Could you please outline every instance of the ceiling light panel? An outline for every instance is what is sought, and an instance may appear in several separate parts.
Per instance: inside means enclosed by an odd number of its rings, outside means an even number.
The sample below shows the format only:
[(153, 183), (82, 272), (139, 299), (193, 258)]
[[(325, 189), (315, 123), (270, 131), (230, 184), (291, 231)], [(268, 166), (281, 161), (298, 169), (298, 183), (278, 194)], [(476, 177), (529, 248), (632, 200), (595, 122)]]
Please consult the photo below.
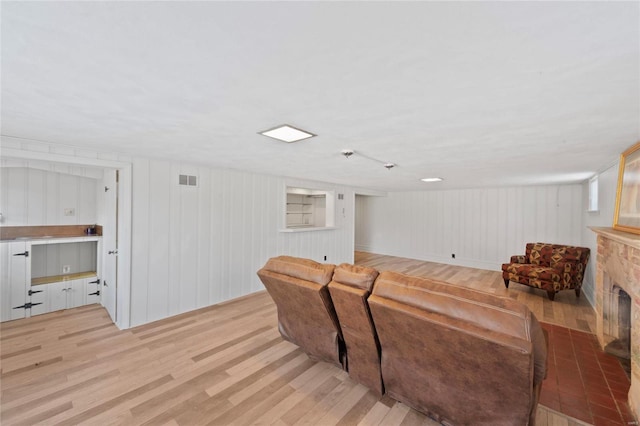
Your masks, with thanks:
[(288, 143), (296, 142), (302, 140), (316, 136), (316, 135), (288, 125), (282, 125), (275, 128), (260, 132), (260, 134)]
[(421, 181), (426, 182), (439, 182), (443, 180), (442, 178), (437, 177), (434, 177), (430, 178), (422, 178)]

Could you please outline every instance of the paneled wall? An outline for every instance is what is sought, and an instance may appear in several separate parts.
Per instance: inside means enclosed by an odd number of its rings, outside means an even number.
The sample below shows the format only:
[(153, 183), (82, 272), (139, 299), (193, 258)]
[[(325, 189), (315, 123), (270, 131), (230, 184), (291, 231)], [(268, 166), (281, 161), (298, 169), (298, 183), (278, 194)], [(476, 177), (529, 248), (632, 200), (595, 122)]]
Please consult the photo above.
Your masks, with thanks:
[(357, 250), (500, 271), (501, 263), (508, 261), (511, 255), (524, 253), (525, 243), (538, 241), (580, 245), (583, 232), (583, 185), (570, 185), (513, 187), (499, 188), (389, 193), (387, 197), (356, 196), (355, 242)]
[(584, 279), (583, 288), (585, 294), (592, 306), (595, 306), (595, 284), (597, 241), (596, 234), (588, 228), (591, 227), (612, 227), (616, 197), (619, 162), (599, 174), (598, 183), (598, 212), (587, 212), (588, 197), (589, 191), (587, 181), (583, 186), (584, 198), (585, 198), (583, 207), (584, 215), (584, 223), (582, 240), (583, 246), (591, 248), (591, 256)]
[[(1, 167), (0, 172), (0, 210), (3, 226), (58, 225), (89, 224), (96, 223), (96, 204), (97, 182), (96, 178), (82, 176), (83, 168), (74, 168), (74, 174), (23, 167)], [(69, 208), (74, 209), (74, 214), (66, 217), (65, 210)]]
[[(255, 273), (269, 257), (284, 254), (304, 257), (334, 263), (353, 262), (353, 215), (353, 189), (344, 187), (220, 169), (216, 169), (156, 160), (133, 159), (132, 285), (131, 320), (133, 326), (208, 305), (264, 289)], [(284, 227), (285, 185), (332, 190), (345, 194), (344, 200), (336, 200), (336, 229), (319, 231), (295, 232), (280, 232)], [(194, 175), (198, 177), (198, 187), (178, 185), (178, 174)]]

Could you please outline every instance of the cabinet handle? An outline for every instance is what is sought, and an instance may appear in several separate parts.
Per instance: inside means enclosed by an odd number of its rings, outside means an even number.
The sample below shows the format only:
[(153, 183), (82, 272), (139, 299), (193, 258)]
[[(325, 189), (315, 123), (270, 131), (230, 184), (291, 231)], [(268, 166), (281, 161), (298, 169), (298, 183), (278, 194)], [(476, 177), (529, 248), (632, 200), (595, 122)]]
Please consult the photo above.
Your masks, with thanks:
[(111, 250), (113, 251), (108, 251), (108, 254), (116, 254), (116, 255), (118, 254), (118, 250)]
[(97, 280), (89, 282), (87, 283), (90, 284), (100, 284), (100, 279), (97, 279)]
[(29, 297), (30, 296), (36, 293), (40, 293), (44, 291), (42, 290), (29, 290), (28, 293)]
[(24, 251), (26, 252), (14, 254), (13, 256), (22, 256), (29, 257), (29, 251)]

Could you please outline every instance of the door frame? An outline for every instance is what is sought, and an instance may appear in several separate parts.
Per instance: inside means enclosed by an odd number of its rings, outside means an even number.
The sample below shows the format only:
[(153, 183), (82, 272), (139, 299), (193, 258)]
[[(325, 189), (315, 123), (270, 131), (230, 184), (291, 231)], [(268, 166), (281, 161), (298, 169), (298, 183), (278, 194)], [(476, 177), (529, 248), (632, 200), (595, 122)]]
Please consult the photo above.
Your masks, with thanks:
[[(116, 296), (116, 303), (119, 314), (116, 326), (120, 329), (130, 328), (131, 282), (132, 198), (132, 163), (123, 161), (98, 158), (89, 158), (63, 154), (52, 153), (48, 150), (44, 151), (32, 151), (2, 146), (2, 157), (7, 158), (48, 162), (100, 168), (105, 169), (117, 169), (119, 173), (119, 186), (118, 235), (119, 242), (117, 279), (118, 283), (118, 290)], [(25, 141), (18, 138), (9, 138), (18, 141)], [(6, 137), (2, 136), (3, 142)]]

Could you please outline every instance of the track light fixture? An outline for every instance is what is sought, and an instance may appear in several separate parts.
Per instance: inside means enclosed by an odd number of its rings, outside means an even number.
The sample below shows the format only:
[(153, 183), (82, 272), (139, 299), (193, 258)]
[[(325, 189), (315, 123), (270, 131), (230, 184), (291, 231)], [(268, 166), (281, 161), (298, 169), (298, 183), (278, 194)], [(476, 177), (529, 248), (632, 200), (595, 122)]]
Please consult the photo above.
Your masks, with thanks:
[(345, 149), (341, 151), (342, 155), (346, 157), (344, 158), (348, 158), (355, 153), (354, 152), (354, 151), (350, 149)]

